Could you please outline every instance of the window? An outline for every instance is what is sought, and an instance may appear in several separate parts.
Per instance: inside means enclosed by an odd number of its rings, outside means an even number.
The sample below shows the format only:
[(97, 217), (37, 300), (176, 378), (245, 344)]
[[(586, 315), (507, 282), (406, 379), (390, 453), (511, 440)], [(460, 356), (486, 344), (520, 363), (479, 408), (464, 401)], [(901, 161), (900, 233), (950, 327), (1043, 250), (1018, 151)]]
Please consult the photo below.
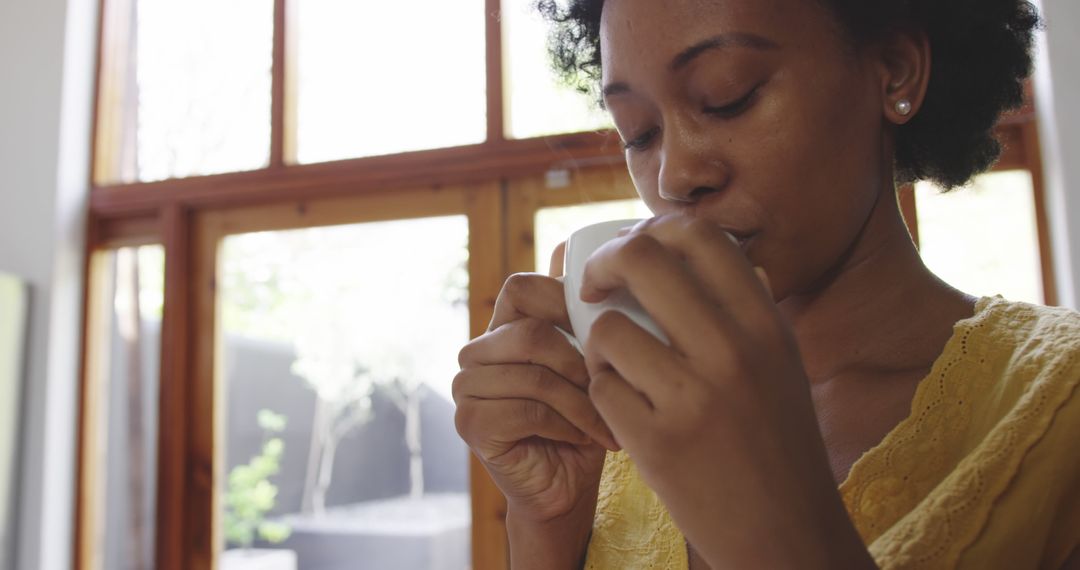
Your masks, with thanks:
[(608, 220), (629, 219), (641, 219), (651, 217), (651, 213), (641, 200), (632, 198), (627, 200), (617, 200), (566, 206), (549, 207), (537, 211), (535, 217), (536, 249), (535, 266), (537, 271), (545, 272), (550, 262), (550, 257), (558, 244), (565, 240), (574, 231), (587, 225)]
[(970, 187), (947, 193), (929, 184), (918, 184), (916, 188), (920, 252), (927, 266), (946, 282), (967, 293), (984, 296), (1001, 294), (1007, 299), (1040, 304), (1044, 302), (1039, 241), (1031, 174), (1026, 171), (1001, 171), (979, 176)]
[[(102, 13), (89, 244), (77, 536), (77, 570), (123, 568), (116, 560), (167, 570), (236, 570), (258, 551), (293, 570), (314, 568), (310, 553), (332, 555), (335, 547), (311, 548), (323, 525), (353, 526), (358, 536), (391, 536), (395, 524), (423, 511), (427, 538), (397, 534), (393, 555), (415, 557), (385, 566), (422, 569), (436, 542), (440, 560), (464, 561), (477, 570), (506, 568), (505, 505), (496, 488), (453, 435), (446, 392), (453, 363), (451, 346), (485, 331), (500, 285), (510, 272), (546, 269), (550, 251), (571, 227), (598, 217), (647, 216), (634, 194), (617, 140), (590, 101), (556, 84), (544, 63), (544, 26), (521, 2), (482, 0), (362, 3), (345, 0), (104, 0)], [(1000, 127), (1009, 149), (999, 168), (1031, 172), (1030, 185), (1014, 186), (1031, 195), (1045, 300), (1054, 303), (1033, 115), (1021, 113)], [(941, 205), (923, 191), (904, 198), (909, 220), (923, 224), (925, 255), (931, 257)], [(352, 523), (304, 518), (320, 505)], [(328, 416), (350, 427), (330, 438)], [(324, 389), (328, 378), (346, 378), (340, 391)], [(409, 505), (421, 479), (423, 502)], [(445, 330), (434, 343), (426, 327)], [(432, 92), (452, 104), (431, 105)], [(123, 462), (116, 449), (132, 450)], [(358, 480), (339, 477), (344, 468)]]
[(95, 254), (92, 262), (96, 270), (87, 309), (94, 329), (88, 341), (92, 343), (87, 373), (98, 381), (90, 385), (96, 388), (85, 394), (82, 477), (90, 496), (98, 499), (83, 509), (83, 522), (100, 530), (88, 539), (94, 567), (124, 570), (138, 570), (152, 566), (154, 554), (156, 495), (159, 365), (159, 357), (163, 291), (163, 249), (160, 245), (124, 247)]
[(162, 0), (113, 0), (107, 4), (103, 49), (103, 73), (100, 79), (97, 180), (108, 183), (146, 181), (261, 169), (269, 166), (271, 147), (271, 98), (274, 6), (272, 0), (247, 0), (171, 2)]
[(296, 162), (308, 163), (483, 143), (486, 137), (484, 0), (423, 0), (407, 2), (357, 2), (353, 0), (307, 0), (296, 3), (295, 105), (296, 109)]
[(454, 430), (450, 384), (457, 371), (456, 353), (469, 339), (468, 280), (468, 219), (463, 215), (230, 235), (222, 248), (220, 297), (223, 333), (217, 338), (223, 366), (225, 475), (218, 488), (225, 543), (220, 567), (233, 568), (253, 546), (280, 551), (262, 554), (294, 559), (298, 568), (350, 567), (360, 560), (379, 568), (469, 568), (470, 511), (467, 449)]
[(550, 67), (546, 47), (547, 24), (535, 10), (533, 2), (514, 1), (504, 5), (502, 16), (503, 39), (506, 55), (504, 69), (509, 105), (506, 121), (506, 136), (517, 139), (588, 130), (611, 129), (611, 120), (595, 102), (563, 84)]

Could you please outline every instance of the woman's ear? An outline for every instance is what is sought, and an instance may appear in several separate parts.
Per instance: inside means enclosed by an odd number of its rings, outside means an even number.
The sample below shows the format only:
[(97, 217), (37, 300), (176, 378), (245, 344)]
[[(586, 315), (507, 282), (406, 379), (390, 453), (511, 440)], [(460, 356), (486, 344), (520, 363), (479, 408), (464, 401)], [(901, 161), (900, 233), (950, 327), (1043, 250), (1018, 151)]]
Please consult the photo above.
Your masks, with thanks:
[(916, 116), (924, 103), (930, 77), (932, 61), (931, 46), (928, 38), (924, 32), (911, 29), (897, 29), (883, 38), (877, 45), (876, 53), (884, 115), (889, 122), (899, 125), (906, 123)]

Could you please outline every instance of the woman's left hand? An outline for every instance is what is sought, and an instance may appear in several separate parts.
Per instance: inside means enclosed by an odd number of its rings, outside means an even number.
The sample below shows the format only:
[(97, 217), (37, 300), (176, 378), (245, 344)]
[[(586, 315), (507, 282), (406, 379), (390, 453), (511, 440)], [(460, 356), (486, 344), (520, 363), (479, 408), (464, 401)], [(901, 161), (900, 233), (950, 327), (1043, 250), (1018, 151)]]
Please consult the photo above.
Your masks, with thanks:
[(585, 349), (592, 401), (644, 478), (665, 504), (678, 527), (712, 567), (811, 567), (848, 568), (874, 567), (849, 519), (834, 483), (810, 396), (809, 385), (792, 331), (778, 311), (760, 269), (753, 268), (736, 242), (720, 228), (704, 220), (677, 215), (652, 218), (596, 252), (586, 267), (581, 296), (587, 302), (601, 301), (610, 291), (627, 287), (672, 341), (669, 347), (616, 311), (605, 313), (593, 326)]

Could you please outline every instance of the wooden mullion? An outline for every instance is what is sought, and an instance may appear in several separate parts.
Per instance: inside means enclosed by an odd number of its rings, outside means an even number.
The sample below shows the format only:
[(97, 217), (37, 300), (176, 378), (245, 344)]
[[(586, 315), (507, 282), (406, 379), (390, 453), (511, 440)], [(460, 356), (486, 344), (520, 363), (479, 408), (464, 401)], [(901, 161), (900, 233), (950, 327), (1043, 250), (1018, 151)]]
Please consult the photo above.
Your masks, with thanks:
[(216, 307), (218, 247), (225, 234), (224, 228), (207, 222), (209, 214), (192, 214), (187, 244), (190, 275), (186, 276), (189, 296), (187, 310), (189, 321), (188, 335), (190, 366), (186, 380), (189, 387), (187, 451), (188, 471), (187, 475), (189, 507), (184, 522), (190, 542), (190, 555), (187, 568), (193, 570), (212, 570), (217, 567), (218, 554), (223, 543), (218, 495), (218, 484), (224, 471), (224, 439), (219, 427), (223, 425), (222, 414), (221, 358), (217, 351), (222, 342)]
[[(563, 188), (549, 188), (545, 177), (533, 177), (515, 182), (514, 198), (516, 206), (518, 192), (526, 192), (534, 210), (618, 200), (634, 199), (640, 197), (624, 164), (618, 163), (607, 163), (572, 169), (570, 183)], [(538, 268), (541, 272), (547, 268)]]
[[(505, 259), (503, 202), (499, 188), (479, 188), (469, 191), (466, 204), (469, 223), (469, 284), (470, 336), (474, 338), (484, 333), (492, 316), (498, 294), (508, 274)], [(505, 570), (508, 566), (509, 554), (505, 529), (506, 504), (503, 496), (476, 457), (470, 454), (470, 493), (472, 508), (472, 567), (476, 570)]]
[(157, 570), (189, 570), (196, 546), (192, 539), (190, 512), (192, 497), (188, 480), (191, 469), (188, 452), (191, 425), (190, 408), (191, 391), (190, 340), (190, 300), (192, 283), (189, 278), (191, 223), (190, 214), (180, 205), (171, 205), (163, 210), (162, 225), (165, 252), (164, 305), (161, 333), (161, 346), (158, 451), (158, 468), (155, 557)]
[(497, 143), (505, 140), (505, 106), (503, 76), (502, 23), (501, 0), (485, 0), (486, 71), (487, 123), (487, 143)]
[(136, 247), (161, 243), (161, 231), (159, 218), (155, 215), (148, 216), (138, 216), (108, 219), (95, 219), (97, 237), (96, 242), (99, 247), (104, 248)]
[(509, 273), (536, 272), (547, 273), (547, 267), (534, 267), (536, 258), (535, 229), (536, 214), (542, 207), (544, 185), (542, 177), (532, 177), (527, 179), (513, 181), (508, 186), (506, 192), (507, 214), (507, 244)]
[(1028, 169), (1031, 174), (1034, 206), (1039, 247), (1041, 272), (1043, 291), (1043, 303), (1047, 305), (1058, 305), (1057, 285), (1052, 243), (1049, 226), (1041, 150), (1037, 123), (1032, 122), (1025, 125), (1023, 138)]
[(1030, 122), (1013, 122), (999, 125), (995, 130), (994, 136), (1002, 146), (1002, 152), (992, 168), (993, 171), (1024, 169), (1029, 169), (1029, 160), (1025, 138), (1026, 126), (1034, 123)]
[(580, 133), (556, 138), (510, 141), (490, 147), (479, 145), (328, 163), (291, 166), (276, 170), (263, 170), (143, 183), (97, 187), (91, 194), (91, 210), (101, 217), (112, 217), (155, 210), (171, 203), (179, 203), (192, 208), (224, 208), (295, 199), (312, 199), (433, 185), (473, 184), (517, 176), (541, 174), (556, 165), (601, 157), (607, 160), (621, 161), (621, 151), (611, 134)]
[(269, 165), (271, 169), (277, 169), (285, 166), (285, 111), (286, 101), (285, 94), (286, 90), (285, 86), (286, 36), (287, 31), (286, 20), (286, 0), (274, 0), (272, 65), (271, 126), (271, 143)]
[[(441, 216), (464, 211), (463, 198), (464, 187), (439, 188), (431, 187), (361, 196), (343, 197), (327, 199), (291, 201), (202, 213), (201, 217), (214, 228), (222, 228), (219, 232), (221, 238), (230, 235), (257, 232), (291, 230), (312, 227), (342, 225)], [(480, 187), (486, 189), (491, 184)]]

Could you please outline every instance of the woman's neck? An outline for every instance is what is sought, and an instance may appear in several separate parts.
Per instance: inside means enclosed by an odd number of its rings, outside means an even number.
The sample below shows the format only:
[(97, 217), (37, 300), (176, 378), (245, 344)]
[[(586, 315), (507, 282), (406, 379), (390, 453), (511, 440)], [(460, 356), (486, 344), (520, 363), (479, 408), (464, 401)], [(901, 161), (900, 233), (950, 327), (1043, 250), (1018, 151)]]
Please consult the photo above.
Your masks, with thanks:
[(861, 234), (840, 266), (829, 273), (814, 290), (790, 296), (779, 303), (779, 308), (793, 327), (810, 381), (818, 383), (851, 371), (890, 373), (929, 367), (940, 353), (951, 334), (954, 322), (972, 315), (975, 299), (946, 285), (925, 267), (902, 220), (893, 194), (879, 200)]

